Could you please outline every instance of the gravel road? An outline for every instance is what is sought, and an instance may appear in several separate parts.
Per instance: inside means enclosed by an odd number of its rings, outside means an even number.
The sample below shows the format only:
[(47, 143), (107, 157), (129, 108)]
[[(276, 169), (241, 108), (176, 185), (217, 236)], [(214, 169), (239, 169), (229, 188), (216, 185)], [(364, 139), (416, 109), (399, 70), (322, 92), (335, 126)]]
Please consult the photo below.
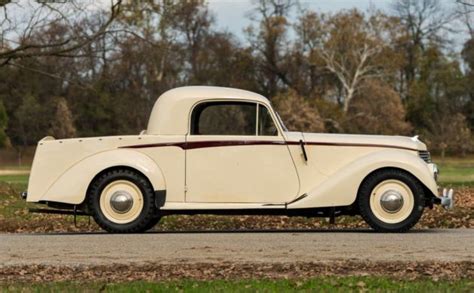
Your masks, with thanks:
[(315, 231), (305, 232), (297, 231), (263, 232), (210, 232), (159, 233), (133, 234), (129, 235), (97, 234), (0, 234), (0, 267), (34, 264), (53, 265), (90, 265), (135, 264), (217, 263), (221, 262), (286, 263), (309, 261), (329, 262), (342, 260), (383, 262), (400, 261), (442, 261), (446, 262), (469, 261), (474, 260), (474, 229), (452, 229), (448, 230), (419, 230), (404, 234), (381, 234), (363, 230), (347, 231)]

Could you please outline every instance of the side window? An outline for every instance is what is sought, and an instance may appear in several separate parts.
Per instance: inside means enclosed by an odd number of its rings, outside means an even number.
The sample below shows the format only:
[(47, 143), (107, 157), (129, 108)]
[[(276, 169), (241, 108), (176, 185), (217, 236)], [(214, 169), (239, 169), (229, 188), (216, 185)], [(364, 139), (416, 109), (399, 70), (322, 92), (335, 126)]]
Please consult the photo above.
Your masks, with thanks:
[(196, 135), (256, 135), (256, 113), (257, 107), (255, 103), (237, 102), (206, 102), (196, 106), (193, 111), (191, 118), (191, 134)]
[(274, 136), (278, 135), (278, 131), (275, 125), (271, 115), (267, 108), (263, 105), (259, 105), (258, 126), (258, 134), (264, 136)]

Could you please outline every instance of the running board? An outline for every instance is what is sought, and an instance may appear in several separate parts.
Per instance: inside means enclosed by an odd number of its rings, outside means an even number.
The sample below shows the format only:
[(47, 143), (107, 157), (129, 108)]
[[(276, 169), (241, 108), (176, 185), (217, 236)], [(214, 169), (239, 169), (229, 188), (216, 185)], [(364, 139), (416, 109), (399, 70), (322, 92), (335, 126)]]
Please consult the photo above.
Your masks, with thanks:
[(35, 213), (52, 214), (74, 215), (81, 216), (88, 216), (90, 215), (86, 213), (81, 211), (68, 210), (52, 209), (31, 208), (30, 208), (27, 210), (31, 213)]
[(347, 214), (348, 216), (353, 214), (350, 210), (346, 210), (346, 207), (341, 207), (337, 211), (336, 208), (331, 207), (329, 208), (306, 208), (296, 209), (274, 208), (248, 209), (215, 209), (207, 210), (203, 209), (195, 210), (190, 209), (174, 210), (160, 210), (159, 214), (163, 216), (174, 215), (216, 215), (239, 216), (268, 216), (272, 215), (277, 216), (282, 216), (321, 217), (334, 217)]
[(285, 208), (286, 209), (288, 205), (292, 204), (308, 196), (309, 195), (305, 193), (291, 201), (286, 203), (280, 204), (265, 204), (262, 206), (281, 206)]

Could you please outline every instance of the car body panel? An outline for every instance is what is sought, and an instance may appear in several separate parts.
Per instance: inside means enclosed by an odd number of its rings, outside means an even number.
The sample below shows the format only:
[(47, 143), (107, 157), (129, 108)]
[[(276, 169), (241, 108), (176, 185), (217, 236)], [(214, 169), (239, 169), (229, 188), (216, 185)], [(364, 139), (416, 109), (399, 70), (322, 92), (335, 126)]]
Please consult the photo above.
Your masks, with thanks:
[[(433, 194), (437, 194), (437, 186), (432, 174), (426, 163), (421, 160), (416, 153), (402, 152), (395, 150), (380, 148), (371, 148), (367, 147), (360, 150), (356, 147), (345, 148), (345, 152), (339, 152), (332, 156), (325, 157), (325, 160), (337, 160), (340, 158), (347, 163), (334, 170), (328, 175), (326, 180), (322, 180), (306, 190), (302, 188), (302, 192), (308, 195), (299, 201), (289, 205), (288, 208), (320, 207), (347, 206), (352, 204), (356, 199), (359, 186), (366, 176), (376, 170), (386, 168), (397, 168), (409, 172), (421, 181)], [(326, 147), (317, 147), (309, 148), (308, 153), (308, 157), (313, 157), (314, 162), (319, 163), (315, 158), (320, 153), (329, 153)], [(343, 160), (344, 156), (351, 156), (357, 153), (357, 158), (351, 161)], [(309, 180), (305, 186), (311, 186), (311, 180)], [(302, 177), (304, 172), (300, 172), (300, 177)]]
[(186, 202), (230, 203), (283, 203), (291, 200), (297, 196), (299, 187), (298, 177), (288, 147), (282, 137), (258, 137), (254, 136), (242, 137), (226, 136), (223, 140), (222, 136), (189, 136), (187, 142), (190, 143), (204, 140), (209, 143), (219, 143), (219, 145), (209, 148), (191, 148), (186, 151), (186, 183), (187, 187)]
[[(93, 178), (102, 171), (108, 168), (116, 166), (123, 166), (133, 168), (147, 176), (155, 190), (169, 190), (168, 198), (177, 201), (184, 201), (184, 149), (174, 146), (166, 146), (159, 148), (146, 147), (138, 149), (127, 147), (132, 145), (174, 141), (175, 139), (184, 140), (182, 136), (165, 138), (154, 136), (125, 136), (121, 137), (110, 137), (40, 141), (37, 147), (29, 181), (27, 202), (50, 201), (73, 204), (78, 204), (84, 201), (87, 189)], [(155, 160), (161, 162), (159, 166)], [(166, 179), (164, 174), (168, 174), (168, 178)]]

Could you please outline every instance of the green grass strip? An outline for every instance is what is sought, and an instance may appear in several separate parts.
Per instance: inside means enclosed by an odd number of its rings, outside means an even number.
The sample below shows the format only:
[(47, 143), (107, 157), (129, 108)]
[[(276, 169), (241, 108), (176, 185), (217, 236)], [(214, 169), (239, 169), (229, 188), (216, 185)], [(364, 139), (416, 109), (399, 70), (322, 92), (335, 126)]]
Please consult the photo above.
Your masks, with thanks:
[(289, 292), (297, 291), (302, 292), (358, 292), (362, 291), (403, 292), (472, 292), (474, 288), (474, 280), (444, 281), (435, 281), (427, 279), (421, 280), (395, 280), (386, 278), (364, 277), (322, 277), (306, 280), (253, 280), (231, 281), (220, 280), (206, 281), (194, 281), (190, 280), (158, 282), (136, 281), (120, 283), (90, 282), (60, 282), (29, 284), (0, 284), (0, 291), (17, 292), (81, 292), (88, 291), (96, 292), (100, 291), (111, 292), (214, 292)]

